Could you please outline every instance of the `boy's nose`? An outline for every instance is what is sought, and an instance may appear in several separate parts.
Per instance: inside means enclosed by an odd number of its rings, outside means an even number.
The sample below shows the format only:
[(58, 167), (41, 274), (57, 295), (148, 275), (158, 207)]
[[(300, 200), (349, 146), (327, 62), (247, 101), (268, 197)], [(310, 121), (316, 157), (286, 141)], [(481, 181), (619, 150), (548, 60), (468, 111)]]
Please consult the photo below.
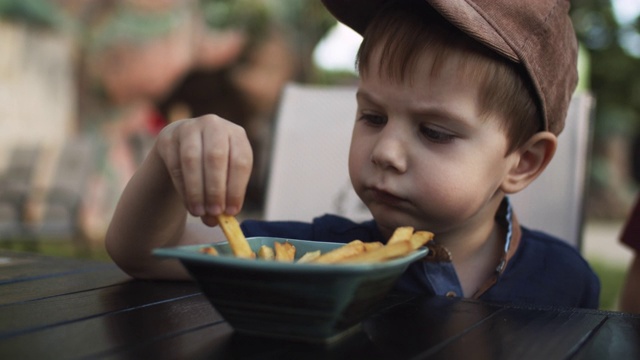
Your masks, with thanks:
[(383, 131), (377, 141), (372, 151), (371, 158), (372, 163), (384, 169), (391, 169), (400, 173), (407, 171), (407, 164), (406, 139), (390, 131)]

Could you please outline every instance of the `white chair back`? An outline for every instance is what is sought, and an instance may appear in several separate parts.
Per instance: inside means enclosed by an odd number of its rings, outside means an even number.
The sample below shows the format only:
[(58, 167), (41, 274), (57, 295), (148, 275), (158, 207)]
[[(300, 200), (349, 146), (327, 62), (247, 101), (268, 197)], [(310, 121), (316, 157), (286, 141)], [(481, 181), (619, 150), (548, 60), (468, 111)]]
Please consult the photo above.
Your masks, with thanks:
[(582, 241), (584, 226), (584, 200), (586, 195), (592, 131), (592, 118), (595, 102), (593, 97), (587, 93), (581, 93), (574, 96), (570, 105), (564, 130), (558, 137), (558, 147), (553, 159), (543, 173), (523, 191), (511, 196), (516, 215), (522, 225), (532, 229), (539, 229), (563, 239), (580, 249)]
[[(356, 111), (355, 86), (334, 86), (330, 87), (290, 84), (284, 89), (276, 122), (272, 156), (266, 193), (265, 220), (288, 220), (311, 221), (314, 217), (327, 213), (339, 214), (357, 221), (370, 219), (371, 215), (352, 189), (348, 174), (348, 152)], [(543, 175), (524, 191), (512, 197), (518, 219), (527, 227), (540, 229), (564, 239), (579, 248), (582, 231), (583, 206), (590, 126), (590, 115), (593, 102), (590, 96), (584, 95), (575, 98), (572, 102), (566, 128), (560, 136), (560, 145), (553, 160)]]

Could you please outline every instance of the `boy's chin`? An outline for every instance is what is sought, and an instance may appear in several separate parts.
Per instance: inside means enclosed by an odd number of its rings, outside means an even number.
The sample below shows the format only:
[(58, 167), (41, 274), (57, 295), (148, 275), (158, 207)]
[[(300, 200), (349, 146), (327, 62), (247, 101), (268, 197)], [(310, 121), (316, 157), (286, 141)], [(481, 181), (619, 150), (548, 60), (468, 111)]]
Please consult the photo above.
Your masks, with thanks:
[(369, 206), (369, 210), (370, 210), (375, 220), (379, 227), (392, 230), (391, 231), (400, 226), (414, 226), (418, 223), (415, 218), (409, 214), (403, 211), (397, 209), (391, 208), (384, 206)]

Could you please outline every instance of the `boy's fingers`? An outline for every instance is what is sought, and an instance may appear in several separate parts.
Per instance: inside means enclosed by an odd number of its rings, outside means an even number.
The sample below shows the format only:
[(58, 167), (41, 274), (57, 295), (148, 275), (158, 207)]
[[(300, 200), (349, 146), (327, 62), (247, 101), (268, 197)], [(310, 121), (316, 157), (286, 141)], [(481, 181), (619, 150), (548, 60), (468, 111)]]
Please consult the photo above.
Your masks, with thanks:
[(167, 169), (169, 173), (174, 187), (177, 191), (182, 199), (185, 199), (185, 187), (183, 173), (182, 169), (178, 160), (177, 160), (179, 156), (177, 151), (173, 151), (165, 154), (165, 161)]
[(203, 177), (204, 185), (203, 189), (204, 193), (204, 200), (206, 207), (205, 212), (210, 215), (217, 215), (223, 213), (226, 199), (226, 191), (229, 161), (229, 141), (225, 131), (217, 131), (216, 127), (211, 128), (207, 127), (203, 134)]
[(169, 125), (159, 136), (157, 144), (158, 152), (165, 163), (175, 187), (184, 200), (188, 211), (194, 216), (204, 217), (203, 222), (213, 224), (216, 220), (206, 217), (219, 215), (225, 212), (235, 215), (242, 207), (253, 164), (253, 153), (244, 129), (219, 117), (211, 115), (195, 119), (184, 120), (179, 123)]
[(207, 225), (211, 227), (217, 226), (218, 225), (218, 221), (217, 217), (218, 216), (205, 214), (205, 215), (200, 217), (202, 222)]
[(177, 140), (173, 135), (175, 133), (161, 133), (158, 137), (155, 147), (158, 155), (163, 161), (174, 187), (183, 200), (185, 197), (184, 191), (185, 187), (182, 168), (179, 159), (179, 148)]
[(179, 157), (184, 185), (184, 198), (188, 209), (193, 216), (202, 216), (205, 212), (204, 208), (203, 183), (202, 150), (202, 136), (199, 131), (189, 128), (198, 124), (187, 124), (180, 128), (181, 132), (179, 136)]
[(240, 210), (244, 201), (247, 187), (251, 175), (253, 164), (253, 153), (245, 132), (243, 128), (238, 128), (238, 130), (231, 135), (229, 139), (230, 145), (230, 162), (228, 172), (225, 213), (233, 215), (237, 214)]

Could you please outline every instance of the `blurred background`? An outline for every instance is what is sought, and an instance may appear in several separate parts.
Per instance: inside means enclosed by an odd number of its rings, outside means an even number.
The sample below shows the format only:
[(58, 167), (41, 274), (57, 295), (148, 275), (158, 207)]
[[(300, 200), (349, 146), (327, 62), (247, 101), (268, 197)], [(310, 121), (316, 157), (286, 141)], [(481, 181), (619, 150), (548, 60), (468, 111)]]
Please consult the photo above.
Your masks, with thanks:
[[(274, 118), (283, 86), (289, 82), (313, 84), (355, 84), (354, 57), (361, 37), (335, 21), (318, 1), (282, 0), (0, 0), (0, 247), (106, 260), (102, 241), (119, 194), (162, 127), (173, 120), (214, 113), (245, 126), (255, 149), (255, 165), (245, 210), (258, 213), (262, 210)], [(603, 280), (603, 308), (615, 309), (615, 298), (631, 253), (616, 242), (621, 228), (638, 191), (640, 173), (640, 2), (636, 0), (573, 0), (572, 16), (580, 44), (581, 91), (590, 91), (596, 99), (585, 213), (585, 230), (582, 251)]]

